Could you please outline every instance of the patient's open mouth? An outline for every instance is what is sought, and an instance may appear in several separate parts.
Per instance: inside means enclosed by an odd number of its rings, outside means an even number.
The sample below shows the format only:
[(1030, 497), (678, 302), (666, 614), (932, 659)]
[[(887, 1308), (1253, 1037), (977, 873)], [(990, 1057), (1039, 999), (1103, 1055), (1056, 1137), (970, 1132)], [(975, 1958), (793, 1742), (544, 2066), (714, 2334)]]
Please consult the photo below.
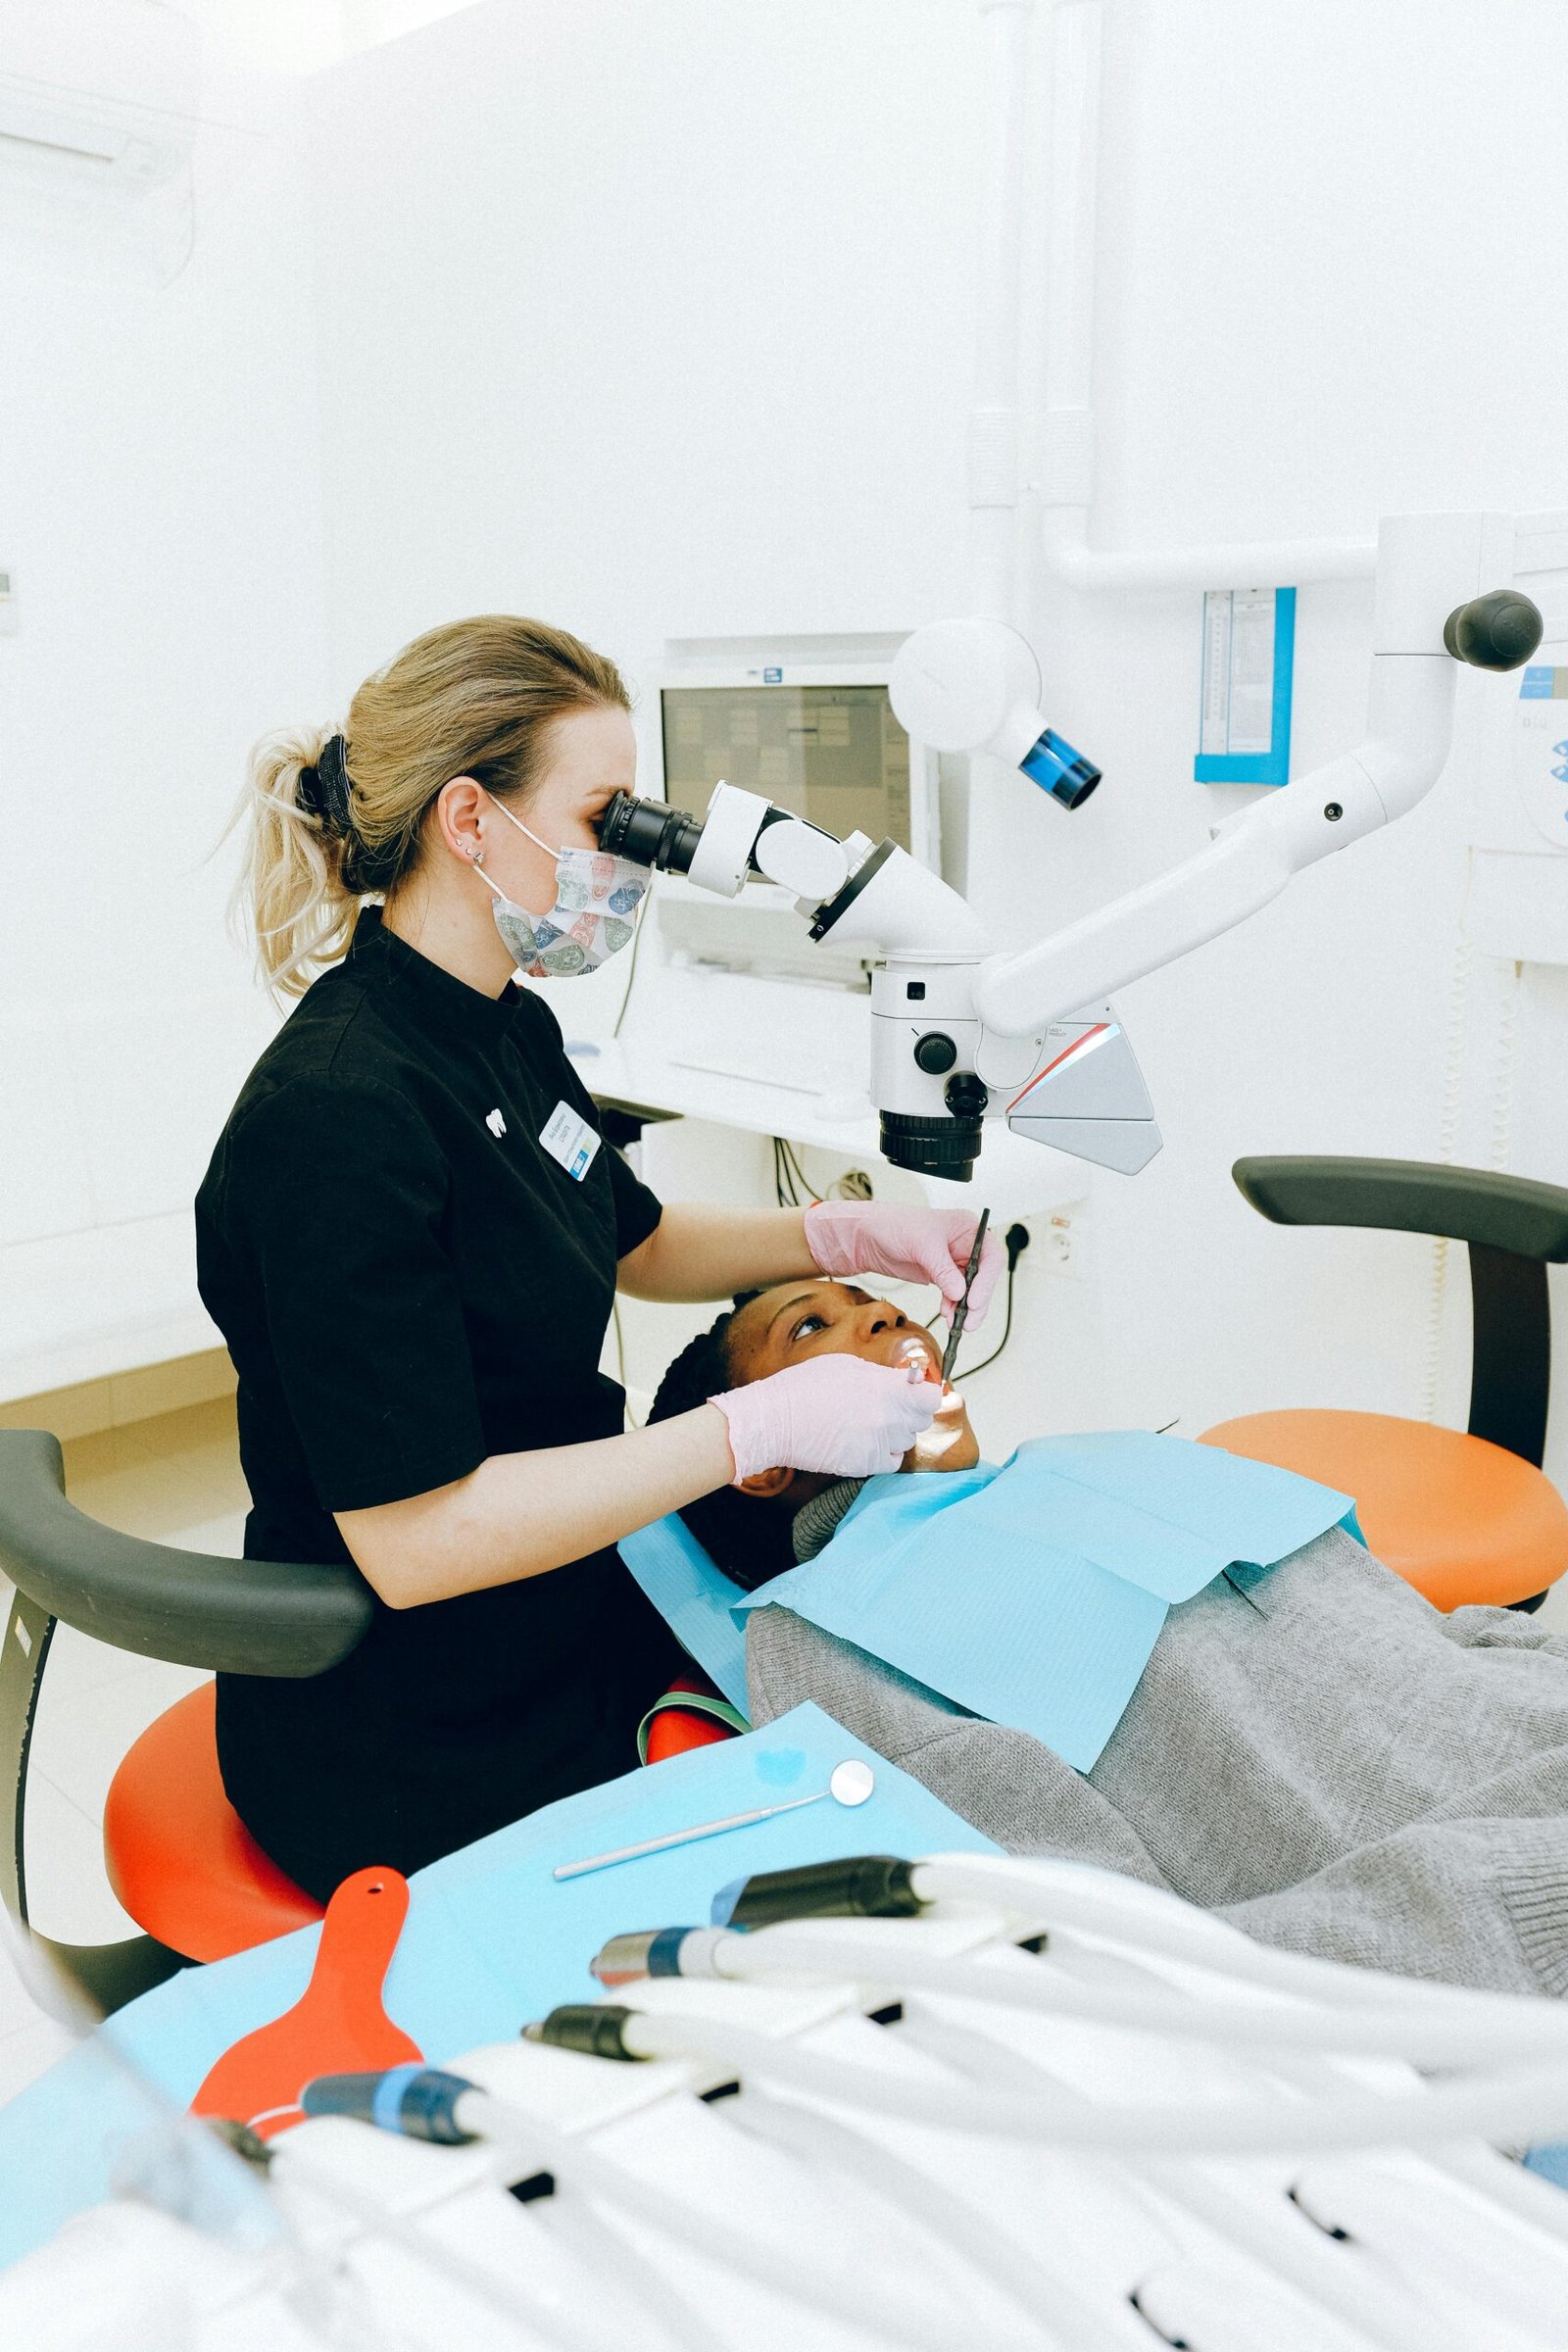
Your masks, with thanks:
[(909, 1332), (901, 1336), (892, 1350), (891, 1361), (895, 1366), (908, 1369), (922, 1378), (929, 1377), (937, 1368), (940, 1360), (932, 1344), (921, 1334)]

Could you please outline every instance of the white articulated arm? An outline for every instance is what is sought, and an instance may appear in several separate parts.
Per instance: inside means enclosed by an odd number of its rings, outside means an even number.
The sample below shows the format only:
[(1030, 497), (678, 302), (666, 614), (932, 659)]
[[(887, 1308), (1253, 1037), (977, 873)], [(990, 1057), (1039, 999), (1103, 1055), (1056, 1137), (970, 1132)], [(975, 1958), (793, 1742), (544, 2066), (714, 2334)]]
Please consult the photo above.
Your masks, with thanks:
[(1225, 824), (1211, 844), (1182, 864), (1030, 950), (988, 965), (976, 984), (977, 1008), (987, 1027), (1006, 1035), (1027, 1035), (1082, 1004), (1097, 1002), (1211, 940), (1258, 911), (1284, 890), (1294, 873), (1407, 812), (1435, 782), (1448, 756), (1456, 664), (1446, 655), (1410, 658), (1377, 657), (1373, 663), (1372, 731), (1356, 752), (1329, 763)]
[(1380, 530), (1378, 594), (1366, 740), (1356, 749), (1226, 821), (1209, 846), (1176, 868), (1031, 949), (988, 963), (976, 982), (975, 1006), (987, 1028), (1006, 1036), (1025, 1036), (1193, 951), (1254, 913), (1280, 893), (1297, 871), (1408, 812), (1437, 781), (1448, 757), (1458, 659), (1503, 667), (1529, 657), (1520, 628), (1525, 599), (1486, 598), (1488, 623), (1499, 620), (1506, 646), (1471, 641), (1455, 609), (1512, 570), (1511, 528), (1495, 516), (1438, 515), (1390, 518)]

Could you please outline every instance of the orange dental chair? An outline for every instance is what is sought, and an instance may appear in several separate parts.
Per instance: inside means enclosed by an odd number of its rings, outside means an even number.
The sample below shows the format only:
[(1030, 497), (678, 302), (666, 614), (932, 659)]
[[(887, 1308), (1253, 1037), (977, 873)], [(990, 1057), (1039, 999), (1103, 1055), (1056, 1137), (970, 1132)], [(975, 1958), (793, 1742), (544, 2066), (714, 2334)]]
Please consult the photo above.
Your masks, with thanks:
[(1348, 1157), (1274, 1156), (1241, 1158), (1232, 1170), (1237, 1187), (1257, 1211), (1279, 1224), (1361, 1226), (1445, 1237), (1467, 1244), (1474, 1309), (1472, 1387), (1466, 1433), (1392, 1415), (1312, 1407), (1246, 1414), (1206, 1430), (1201, 1442), (1288, 1469), (1352, 1494), (1369, 1548), (1445, 1611), (1475, 1601), (1534, 1609), (1568, 1566), (1568, 1504), (1543, 1470), (1550, 1386), (1550, 1327), (1546, 1265), (1568, 1262), (1568, 1189), (1534, 1180), (1449, 1165)]

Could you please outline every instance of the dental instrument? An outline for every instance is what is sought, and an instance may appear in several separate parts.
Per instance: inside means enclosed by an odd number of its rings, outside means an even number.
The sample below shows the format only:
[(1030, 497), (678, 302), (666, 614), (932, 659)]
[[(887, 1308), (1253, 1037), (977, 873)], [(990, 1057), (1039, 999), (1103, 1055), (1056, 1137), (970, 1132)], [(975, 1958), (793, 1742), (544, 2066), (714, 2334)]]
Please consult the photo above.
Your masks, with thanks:
[(1270, 1991), (1381, 2015), (1413, 2014), (1474, 2026), (1489, 2017), (1511, 2026), (1536, 2043), (1568, 2026), (1558, 2010), (1539, 1998), (1410, 1979), (1265, 1946), (1181, 1898), (1133, 1880), (1051, 1857), (952, 1854), (911, 1862), (886, 1855), (860, 1856), (759, 1875), (721, 1890), (713, 1905), (714, 1924), (750, 1927), (808, 1917), (913, 1918), (940, 1905), (987, 1908), (1011, 1918), (1020, 1934), (1037, 1935), (1049, 1919), (1051, 1940), (1073, 1936), (1169, 1960)]
[[(906, 1915), (847, 1924), (882, 1949), (835, 1955), (838, 1982), (649, 1982), (641, 2011), (596, 2005), (558, 2016), (524, 2041), (305, 2091), (306, 2122), (255, 2153), (292, 2227), (280, 2259), (221, 2288), (193, 2249), (181, 2259), (181, 2324), (158, 2339), (168, 2352), (243, 2352), (270, 2296), (294, 2319), (303, 2269), (355, 2300), (332, 2311), (332, 2341), (353, 2321), (432, 2352), (459, 2327), (495, 2345), (585, 2351), (640, 2320), (648, 2341), (674, 2345), (685, 2297), (699, 2343), (789, 2352), (810, 2316), (834, 2347), (1001, 2345), (1134, 2352), (1148, 2322), (1215, 2352), (1265, 2342), (1342, 2352), (1446, 2352), (1475, 2339), (1506, 2352), (1548, 2352), (1557, 2339), (1565, 2251), (1556, 2193), (1475, 2140), (1454, 2146), (1452, 2089), (1494, 2101), (1487, 2128), (1512, 2141), (1527, 2118), (1486, 2074), (1422, 2092), (1408, 2070), (1321, 2055), (1277, 2064), (1268, 2049), (1205, 2052), (1186, 2037), (1003, 2008), (915, 1984), (922, 1959), (1054, 1976), (1086, 1946), (1103, 1975), (1107, 1941), (1145, 1967), (1156, 2002), (1196, 1965), (1195, 2001), (1229, 1972), (1237, 2014), (1277, 2001), (1245, 1968), (1255, 1947), (1217, 1922), (1172, 1961), (1174, 1900), (1079, 1866), (998, 1857), (956, 1888), (963, 1858), (909, 1863), (872, 1855), (822, 1867), (814, 1900), (889, 1901)], [(27, 2277), (0, 2278), (0, 2324), (49, 2308), (49, 2352), (86, 2352), (92, 2332), (70, 2327), (50, 2248)], [(1409, 2141), (1417, 2106), (1440, 2142), (1429, 2155), (1345, 2154), (1350, 2107), (1376, 2112), (1379, 2137)], [(809, 1871), (755, 1879), (724, 1899), (732, 1911), (808, 1899)], [(1392, 2004), (1360, 2000), (1359, 1971), (1321, 1963), (1317, 1994), (1337, 1984), (1353, 2027)], [(1240, 2154), (1235, 2125), (1268, 2107), (1280, 2157)], [(1187, 2153), (1157, 2146), (1146, 2127), (1185, 2096)], [(1456, 2009), (1549, 2012), (1549, 2005), (1451, 1991)], [(326, 2341), (307, 2321), (267, 2337), (297, 2352)], [(594, 2056), (663, 2055), (664, 2066), (595, 2065)], [(1008, 1950), (1020, 1936), (1045, 1944), (1045, 1964)], [(1129, 1984), (1128, 1963), (1110, 1957), (1111, 1989)]]
[(906, 2207), (939, 2242), (948, 2241), (1000, 2283), (1028, 2319), (1038, 2324), (1042, 2313), (1078, 2352), (1113, 2352), (1120, 2338), (1049, 2262), (1038, 2244), (1025, 2249), (972, 2207), (954, 2198), (938, 2180), (868, 2134), (818, 2111), (810, 2113), (747, 2085), (730, 2112), (737, 2126), (788, 2149), (804, 2163), (819, 2166), (823, 2161), (887, 2202)]
[[(504, 2323), (527, 2322), (563, 2352), (617, 2352), (618, 2334), (560, 2301), (554, 2303), (525, 2277), (514, 2277), (506, 2285), (460, 2250), (443, 2244), (426, 2229), (397, 2228), (397, 2216), (337, 2170), (318, 2162), (293, 2132), (276, 2143), (264, 2140), (246, 2126), (217, 2127), (236, 2152), (286, 2189), (303, 2188), (351, 2219), (377, 2240), (394, 2232), (401, 2251), (479, 2304)], [(342, 2079), (374, 2084), (388, 2079), (378, 2074)], [(398, 2078), (417, 2072), (412, 2063), (390, 2071)], [(323, 2105), (308, 2112), (349, 2112)]]
[[(868, 2265), (864, 2275), (834, 2263), (818, 2249), (806, 2273), (786, 2240), (748, 2228), (715, 2230), (710, 2213), (600, 2154), (539, 2110), (496, 2095), (469, 2079), (443, 2070), (407, 2068), (385, 2077), (335, 2077), (306, 2086), (302, 2101), (308, 2116), (346, 2116), (385, 2131), (453, 2147), (483, 2140), (529, 2150), (529, 2161), (548, 2173), (555, 2184), (574, 2184), (586, 2195), (611, 2204), (724, 2265), (764, 2279), (791, 2297), (868, 2329), (881, 2340), (945, 2352), (954, 2342), (948, 2328), (918, 2294)], [(1017, 2352), (1035, 2352), (1026, 2338)], [(992, 2338), (1002, 2352), (1007, 2339)]]
[(851, 1758), (834, 1767), (827, 1787), (801, 1797), (708, 1822), (553, 1868), (552, 1877), (558, 1881), (568, 1880), (640, 1857), (737, 1829), (827, 1799), (849, 1808), (864, 1804), (874, 1791), (875, 1778), (872, 1767), (861, 1759)]
[(965, 1269), (962, 1292), (955, 1309), (949, 1337), (941, 1362), (941, 1377), (944, 1384), (949, 1381), (966, 1321), (971, 1289), (980, 1264), (984, 1240), (989, 1222), (990, 1209), (987, 1205), (982, 1207), (976, 1227), (972, 1250)]
[(1262, 2097), (1200, 2106), (1161, 2103), (1046, 2112), (1025, 2096), (968, 2092), (890, 2077), (868, 2068), (825, 2059), (727, 2021), (716, 2028), (705, 2018), (607, 2005), (564, 2004), (524, 2030), (528, 2037), (605, 2057), (701, 2059), (743, 2076), (750, 2072), (809, 2096), (861, 2102), (867, 2109), (943, 2129), (1023, 2141), (1081, 2154), (1137, 2154), (1139, 2158), (1285, 2155), (1435, 2142), (1473, 2134), (1523, 2142), (1553, 2140), (1568, 2133), (1568, 2064), (1532, 2064), (1399, 2094), (1344, 2095), (1316, 2100)]
[[(1470, 2352), (1463, 2335), (1426, 2312), (1416, 2312), (1385, 2283), (1348, 2266), (1326, 2228), (1301, 2229), (1302, 2213), (1255, 2168), (1249, 2174), (1213, 2162), (1154, 2164), (1140, 2172), (1153, 2196), (1169, 2199), (1255, 2256), (1349, 2325), (1375, 2323), (1377, 2340), (1396, 2352)], [(1087, 2095), (1063, 2067), (1051, 2065), (1048, 2053), (1027, 2047), (1022, 2036), (964, 2030), (923, 2005), (900, 2024), (916, 2047), (951, 2067), (960, 2078), (1011, 2087), (1033, 2078), (1044, 2101), (1081, 2107)], [(1369, 2168), (1364, 2161), (1339, 2161), (1357, 2181)]]
[(1555, 2052), (1568, 2060), (1568, 2041), (1558, 2042), (1563, 2024), (1456, 2014), (1440, 2019), (1298, 2006), (1241, 2007), (1217, 1985), (1212, 1998), (1165, 1988), (1119, 1992), (1090, 1980), (1075, 1983), (1054, 1954), (1050, 1968), (1015, 1948), (989, 1946), (983, 1964), (910, 1947), (887, 1922), (785, 1922), (749, 1932), (723, 1928), (670, 1928), (612, 1936), (589, 1965), (608, 1989), (645, 1979), (673, 1977), (754, 1983), (845, 1978), (880, 1984), (896, 1962), (900, 1984), (907, 1989), (1176, 2038), (1212, 2041), (1223, 2047), (1396, 2056), (1423, 2067), (1473, 2070), (1483, 2063), (1526, 2062)]

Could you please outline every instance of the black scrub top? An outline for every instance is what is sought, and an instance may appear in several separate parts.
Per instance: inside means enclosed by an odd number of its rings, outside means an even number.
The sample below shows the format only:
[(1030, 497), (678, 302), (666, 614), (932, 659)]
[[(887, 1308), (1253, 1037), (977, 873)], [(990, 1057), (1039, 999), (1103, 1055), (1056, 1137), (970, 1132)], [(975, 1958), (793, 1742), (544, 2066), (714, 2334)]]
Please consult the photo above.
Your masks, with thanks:
[[(245, 1555), (310, 1563), (350, 1559), (331, 1514), (393, 1502), (464, 1478), (490, 1455), (604, 1438), (622, 1429), (623, 1392), (597, 1369), (620, 1258), (655, 1230), (661, 1205), (603, 1142), (579, 1181), (542, 1148), (540, 1134), (563, 1102), (598, 1132), (596, 1110), (564, 1052), (560, 1026), (539, 997), (514, 991), (491, 1000), (420, 956), (365, 912), (346, 960), (316, 980), (250, 1076), (216, 1150), (196, 1202), (199, 1289), (237, 1367), (240, 1456), (252, 1497)], [(635, 1767), (635, 1728), (681, 1653), (612, 1549), (532, 1578), (399, 1612), (377, 1601), (367, 1637), (344, 1662), (314, 1680), (218, 1677), (218, 1749), (227, 1795), (261, 1846), (318, 1900), (356, 1868), (387, 1864), (406, 1873), (539, 1806)]]

